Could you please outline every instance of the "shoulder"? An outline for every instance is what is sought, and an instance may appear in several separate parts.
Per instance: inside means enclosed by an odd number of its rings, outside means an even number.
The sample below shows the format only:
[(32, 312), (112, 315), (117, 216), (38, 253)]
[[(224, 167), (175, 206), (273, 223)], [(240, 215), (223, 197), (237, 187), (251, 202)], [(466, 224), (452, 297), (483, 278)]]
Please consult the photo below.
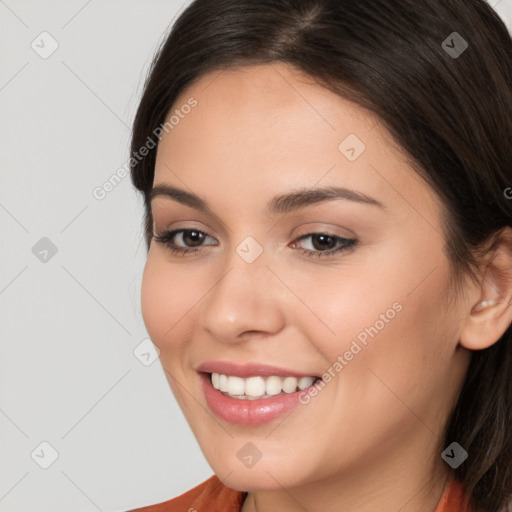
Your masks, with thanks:
[(470, 504), (470, 497), (461, 481), (455, 480), (451, 480), (446, 486), (443, 494), (437, 508), (436, 508), (435, 512), (483, 512)]
[(181, 495), (168, 501), (153, 505), (128, 511), (129, 512), (171, 512), (175, 511), (186, 512), (239, 512), (246, 495), (246, 493), (232, 489), (224, 485), (216, 475), (214, 475), (200, 484)]

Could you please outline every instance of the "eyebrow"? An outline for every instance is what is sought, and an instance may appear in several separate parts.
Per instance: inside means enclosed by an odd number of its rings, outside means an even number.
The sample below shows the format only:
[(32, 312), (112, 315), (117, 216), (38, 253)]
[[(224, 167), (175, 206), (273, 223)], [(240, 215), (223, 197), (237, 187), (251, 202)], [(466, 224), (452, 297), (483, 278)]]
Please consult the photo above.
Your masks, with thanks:
[[(321, 188), (309, 189), (303, 189), (293, 192), (276, 196), (270, 200), (267, 206), (267, 211), (271, 214), (280, 214), (287, 213), (307, 207), (318, 203), (336, 200), (346, 200), (368, 205), (375, 206), (385, 210), (386, 206), (375, 198), (354, 190), (341, 187), (330, 186)], [(168, 185), (160, 184), (153, 187), (149, 197), (150, 201), (157, 197), (165, 196), (182, 204), (203, 212), (213, 214), (212, 211), (205, 201), (198, 196), (190, 192)]]

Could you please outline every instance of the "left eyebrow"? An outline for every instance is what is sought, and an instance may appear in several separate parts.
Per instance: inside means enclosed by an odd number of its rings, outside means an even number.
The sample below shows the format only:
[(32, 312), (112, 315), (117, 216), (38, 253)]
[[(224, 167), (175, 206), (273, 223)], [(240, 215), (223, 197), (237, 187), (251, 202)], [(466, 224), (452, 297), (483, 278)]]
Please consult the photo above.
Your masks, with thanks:
[[(378, 207), (385, 210), (386, 206), (375, 198), (351, 189), (333, 186), (311, 189), (303, 189), (290, 193), (279, 195), (271, 199), (267, 205), (267, 211), (272, 214), (281, 214), (301, 209), (314, 204), (336, 200), (345, 200)], [(161, 195), (172, 199), (180, 203), (200, 211), (214, 215), (213, 211), (204, 200), (195, 194), (166, 184), (159, 184), (154, 186), (150, 192), (150, 200)]]
[(281, 195), (275, 197), (268, 203), (267, 210), (271, 214), (286, 213), (296, 210), (318, 203), (336, 200), (346, 200), (369, 205), (376, 206), (382, 209), (387, 209), (383, 203), (372, 197), (357, 191), (347, 188), (330, 186), (332, 187), (327, 187), (311, 189), (302, 189), (295, 192)]

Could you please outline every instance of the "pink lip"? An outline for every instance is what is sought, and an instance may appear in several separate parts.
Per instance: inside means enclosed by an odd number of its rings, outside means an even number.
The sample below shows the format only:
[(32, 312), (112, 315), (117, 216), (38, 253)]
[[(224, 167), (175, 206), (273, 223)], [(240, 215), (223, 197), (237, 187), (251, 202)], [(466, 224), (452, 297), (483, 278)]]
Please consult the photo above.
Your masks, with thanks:
[(223, 361), (211, 361), (199, 365), (196, 369), (197, 371), (209, 373), (217, 373), (226, 375), (237, 376), (244, 378), (255, 376), (277, 376), (282, 377), (293, 376), (298, 378), (310, 376), (315, 377), (320, 377), (310, 373), (304, 373), (269, 365), (253, 364), (239, 364)]
[[(214, 387), (211, 382), (209, 373), (198, 373), (206, 401), (212, 412), (220, 418), (228, 422), (243, 425), (258, 425), (269, 422), (283, 415), (295, 407), (300, 403), (298, 399), (299, 393), (304, 391), (298, 391), (294, 393), (279, 395), (274, 397), (254, 400), (230, 398)], [(238, 373), (234, 373), (226, 372), (232, 375), (241, 375)], [(247, 372), (254, 373), (246, 368)]]
[(257, 425), (272, 421), (288, 412), (299, 404), (299, 394), (305, 391), (298, 391), (294, 393), (284, 394), (273, 397), (253, 400), (232, 398), (225, 395), (220, 391), (214, 388), (211, 382), (210, 374), (215, 373), (245, 378), (253, 376), (276, 376), (283, 377), (292, 376), (297, 378), (310, 376), (317, 377), (313, 374), (300, 372), (275, 366), (251, 363), (243, 364), (238, 364), (226, 361), (211, 361), (200, 364), (196, 369), (198, 371), (206, 401), (212, 412), (225, 421), (243, 425)]

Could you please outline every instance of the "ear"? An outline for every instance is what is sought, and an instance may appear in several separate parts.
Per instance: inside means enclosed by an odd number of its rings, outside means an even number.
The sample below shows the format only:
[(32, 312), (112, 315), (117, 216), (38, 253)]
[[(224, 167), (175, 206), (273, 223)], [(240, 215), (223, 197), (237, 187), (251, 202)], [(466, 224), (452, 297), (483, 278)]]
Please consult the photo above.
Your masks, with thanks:
[(487, 256), (483, 272), (480, 277), (480, 285), (473, 296), (479, 299), (470, 304), (470, 310), (460, 333), (460, 344), (464, 347), (471, 350), (478, 350), (488, 348), (498, 341), (512, 322), (512, 230), (507, 227), (500, 231)]

